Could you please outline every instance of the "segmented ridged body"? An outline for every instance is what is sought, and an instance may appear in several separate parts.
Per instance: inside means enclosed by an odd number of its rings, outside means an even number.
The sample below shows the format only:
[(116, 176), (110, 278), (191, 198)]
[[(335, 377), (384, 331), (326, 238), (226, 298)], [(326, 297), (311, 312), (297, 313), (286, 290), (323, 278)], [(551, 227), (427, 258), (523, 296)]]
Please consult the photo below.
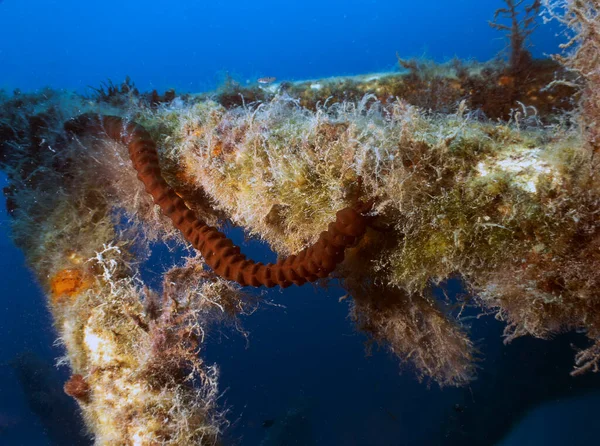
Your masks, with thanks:
[(348, 207), (337, 212), (335, 222), (330, 223), (327, 231), (322, 232), (315, 244), (274, 264), (264, 264), (247, 259), (237, 246), (221, 232), (200, 219), (196, 215), (167, 183), (161, 174), (156, 145), (148, 132), (140, 125), (134, 122), (126, 122), (121, 117), (85, 114), (68, 121), (64, 128), (71, 133), (80, 134), (90, 133), (99, 136), (106, 136), (127, 146), (131, 160), (139, 178), (154, 201), (172, 221), (174, 225), (195, 248), (200, 251), (208, 265), (220, 276), (226, 279), (235, 281), (243, 286), (263, 286), (271, 287), (278, 285), (284, 288), (293, 284), (300, 285), (328, 276), (343, 259), (345, 249), (364, 234), (366, 226), (365, 218), (355, 209)]

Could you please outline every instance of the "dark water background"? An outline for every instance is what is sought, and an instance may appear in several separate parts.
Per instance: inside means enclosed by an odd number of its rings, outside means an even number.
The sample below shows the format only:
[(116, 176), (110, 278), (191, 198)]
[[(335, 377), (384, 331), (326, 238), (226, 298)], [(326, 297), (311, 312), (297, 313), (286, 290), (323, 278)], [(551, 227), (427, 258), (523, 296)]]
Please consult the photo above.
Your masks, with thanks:
[[(409, 370), (400, 374), (397, 360), (382, 349), (365, 356), (364, 335), (357, 333), (348, 317), (348, 304), (337, 300), (344, 292), (333, 284), (327, 291), (309, 286), (269, 292), (267, 299), (286, 307), (264, 306), (255, 314), (242, 320), (250, 341), (233, 331), (213, 331), (204, 353), (208, 361), (220, 364), (223, 406), (229, 407), (232, 424), (225, 442), (243, 445), (379, 445), (493, 445), (505, 438), (503, 445), (533, 445), (594, 444), (600, 436), (595, 418), (600, 404), (598, 375), (569, 378), (574, 353), (571, 344), (584, 345), (584, 339), (576, 335), (561, 336), (551, 342), (520, 338), (508, 347), (501, 343), (502, 326), (489, 316), (473, 322), (472, 335), (485, 356), (478, 380), (465, 389), (443, 389), (417, 382)], [(119, 83), (128, 74), (141, 90), (174, 88), (191, 92), (214, 88), (228, 71), (242, 82), (266, 75), (288, 80), (393, 69), (396, 50), (404, 57), (425, 55), (441, 62), (454, 56), (487, 60), (503, 49), (507, 42), (486, 24), (502, 1), (463, 0), (418, 2), (398, 1), (201, 1), (78, 1), (6, 0), (0, 3), (0, 88), (28, 91), (47, 86), (90, 92), (85, 88), (110, 78)], [(61, 397), (68, 370), (52, 367), (61, 350), (52, 346), (55, 336), (42, 294), (24, 264), (23, 255), (9, 242), (8, 218), (0, 202), (0, 445), (72, 445), (72, 430), (80, 429), (73, 415), (74, 405)], [(558, 28), (542, 27), (534, 35), (534, 55), (556, 52)], [(173, 256), (158, 246), (145, 277), (173, 262)], [(253, 242), (244, 249), (251, 257), (269, 256), (266, 246)], [(449, 293), (460, 291), (459, 282), (448, 283)], [(241, 242), (241, 231), (232, 231)]]

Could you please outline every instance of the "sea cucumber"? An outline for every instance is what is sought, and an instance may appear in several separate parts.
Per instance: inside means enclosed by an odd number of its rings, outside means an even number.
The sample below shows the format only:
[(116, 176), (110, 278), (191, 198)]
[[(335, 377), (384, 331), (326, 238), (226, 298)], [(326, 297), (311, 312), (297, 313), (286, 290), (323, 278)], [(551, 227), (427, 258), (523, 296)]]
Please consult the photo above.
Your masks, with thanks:
[(286, 288), (292, 284), (301, 285), (328, 276), (344, 258), (345, 249), (355, 243), (366, 231), (366, 218), (364, 214), (371, 207), (367, 204), (360, 204), (355, 207), (347, 207), (337, 212), (335, 221), (330, 223), (327, 230), (321, 233), (316, 243), (294, 255), (281, 259), (275, 264), (265, 264), (248, 259), (232, 241), (216, 228), (208, 225), (195, 214), (162, 176), (155, 142), (145, 128), (134, 122), (128, 122), (118, 116), (83, 114), (65, 122), (65, 131), (77, 135), (93, 134), (100, 137), (105, 136), (127, 146), (130, 157), (138, 177), (163, 213), (171, 219), (174, 225), (193, 246), (200, 251), (206, 262), (219, 276), (236, 282), (243, 286), (263, 286), (272, 287), (276, 285)]

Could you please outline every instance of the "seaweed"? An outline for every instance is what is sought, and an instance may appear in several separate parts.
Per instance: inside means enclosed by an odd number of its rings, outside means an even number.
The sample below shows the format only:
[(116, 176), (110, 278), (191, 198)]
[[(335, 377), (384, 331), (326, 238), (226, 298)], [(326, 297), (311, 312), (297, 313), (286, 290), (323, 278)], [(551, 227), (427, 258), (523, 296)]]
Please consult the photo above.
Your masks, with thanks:
[[(520, 18), (520, 8), (526, 0), (504, 0), (507, 6), (506, 8), (500, 8), (495, 11), (494, 20), (489, 22), (490, 26), (498, 30), (506, 32), (510, 43), (510, 48), (509, 65), (511, 73), (518, 78), (529, 68), (532, 62), (532, 57), (527, 48), (529, 38), (535, 29), (535, 21), (542, 5), (540, 0), (535, 0), (530, 4), (522, 8), (522, 18)], [(499, 19), (506, 19), (511, 23), (508, 25), (501, 23)]]

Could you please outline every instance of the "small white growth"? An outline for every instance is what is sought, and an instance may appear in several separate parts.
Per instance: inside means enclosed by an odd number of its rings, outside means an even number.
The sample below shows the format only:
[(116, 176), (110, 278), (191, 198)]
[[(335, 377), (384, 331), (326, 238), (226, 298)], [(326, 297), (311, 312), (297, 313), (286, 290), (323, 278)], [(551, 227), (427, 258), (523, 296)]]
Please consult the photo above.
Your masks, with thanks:
[(318, 83), (312, 83), (310, 86), (311, 89), (313, 90), (317, 90), (317, 91), (322, 89), (323, 88), (322, 84)]
[(99, 252), (96, 252), (96, 255), (88, 260), (88, 262), (94, 260), (102, 267), (103, 271), (102, 275), (105, 281), (110, 284), (111, 290), (111, 294), (116, 295), (118, 288), (116, 283), (112, 280), (115, 272), (118, 266), (118, 262), (114, 259), (107, 259), (105, 255), (108, 253), (119, 254), (121, 253), (119, 247), (112, 245), (112, 243), (107, 244), (103, 244), (103, 250)]
[(89, 325), (85, 327), (84, 334), (84, 341), (90, 356), (91, 360), (95, 366), (105, 366), (109, 364), (113, 361), (115, 356), (114, 347), (110, 341), (93, 332), (92, 328)]
[(142, 428), (138, 428), (138, 431), (133, 433), (132, 437), (131, 438), (132, 444), (135, 446), (141, 446), (144, 444), (143, 441), (143, 433), (141, 429)]
[(541, 149), (538, 148), (534, 149), (529, 149), (513, 150), (506, 154), (506, 158), (482, 161), (475, 167), (481, 176), (487, 176), (494, 173), (505, 172), (514, 174), (514, 185), (529, 193), (537, 193), (537, 181), (541, 175), (551, 175), (555, 178), (557, 177), (556, 172), (550, 164), (540, 159)]
[(487, 176), (491, 173), (490, 172), (484, 162), (480, 162), (476, 167), (476, 169), (482, 177), (483, 176)]
[(172, 100), (168, 106), (169, 111), (170, 110), (184, 110), (186, 106), (185, 102), (182, 98), (178, 96)]

